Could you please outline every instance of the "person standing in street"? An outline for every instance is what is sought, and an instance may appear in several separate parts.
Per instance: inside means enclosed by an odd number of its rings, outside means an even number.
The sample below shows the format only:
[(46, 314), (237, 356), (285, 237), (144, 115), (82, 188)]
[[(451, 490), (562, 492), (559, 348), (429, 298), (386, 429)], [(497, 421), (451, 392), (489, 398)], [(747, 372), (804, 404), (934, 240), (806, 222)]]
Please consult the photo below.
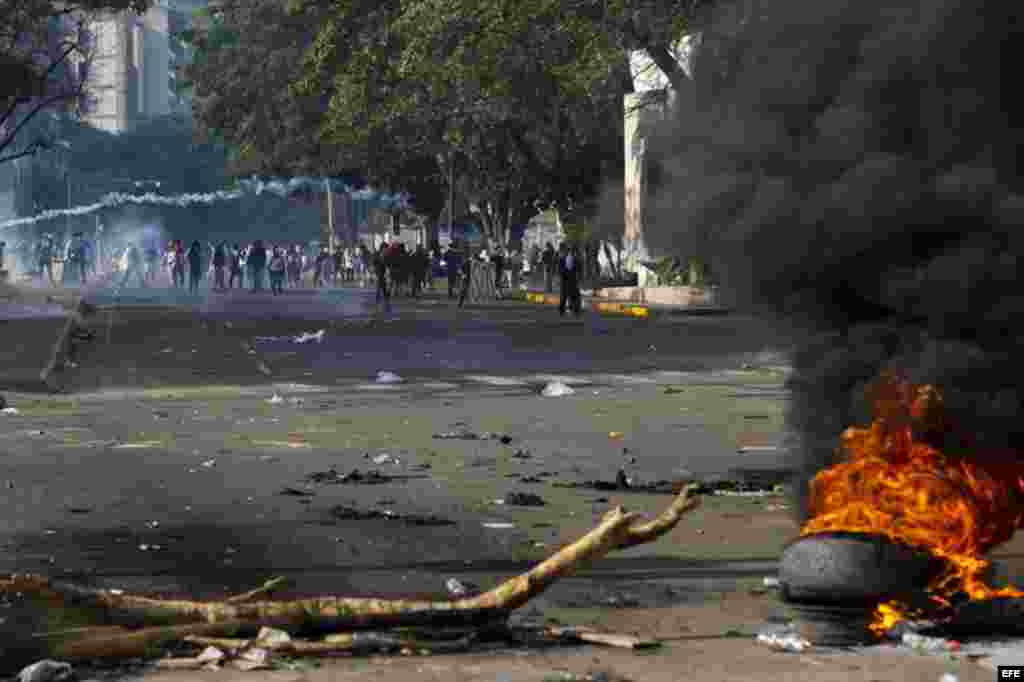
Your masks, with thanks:
[(219, 291), (223, 291), (226, 289), (225, 276), (225, 269), (227, 265), (227, 245), (224, 241), (216, 246), (213, 255), (214, 281), (214, 288)]
[(36, 254), (41, 283), (48, 281), (52, 287), (56, 285), (53, 268), (54, 243), (51, 235), (48, 234), (43, 236), (38, 245)]
[(462, 308), (469, 297), (472, 282), (473, 266), (473, 262), (474, 258), (470, 255), (470, 249), (468, 243), (465, 250), (465, 254), (460, 263), (460, 277), (461, 283), (458, 307)]
[(462, 267), (462, 256), (456, 244), (452, 242), (447, 249), (444, 258), (446, 266), (446, 271), (448, 283), (448, 295), (450, 299), (455, 299), (457, 295), (459, 278)]
[(315, 260), (314, 266), (313, 285), (315, 289), (324, 286), (323, 282), (325, 271), (327, 267), (327, 262), (330, 258), (327, 247), (322, 247)]
[(553, 293), (553, 286), (554, 276), (558, 269), (558, 263), (559, 259), (551, 242), (547, 242), (541, 258), (541, 267), (543, 271), (545, 284), (545, 293)]
[(251, 270), (251, 277), (253, 284), (252, 292), (261, 292), (263, 289), (263, 281), (265, 269), (267, 265), (267, 251), (263, 244), (262, 240), (256, 240), (253, 244), (249, 252), (248, 259), (248, 264)]
[(375, 255), (373, 262), (374, 271), (376, 279), (376, 294), (375, 299), (378, 303), (383, 300), (386, 308), (390, 308), (390, 294), (388, 286), (387, 275), (388, 274), (387, 253), (389, 246), (387, 242), (383, 242)]
[(148, 284), (155, 285), (159, 266), (160, 255), (157, 242), (151, 239), (147, 241), (144, 254), (145, 262), (145, 278)]
[(302, 253), (300, 244), (295, 244), (287, 254), (286, 262), (289, 282), (292, 288), (301, 288), (302, 282)]
[(146, 287), (145, 274), (143, 270), (144, 257), (141, 251), (137, 245), (133, 243), (127, 247), (124, 260), (125, 262), (125, 271), (121, 283), (121, 287), (124, 288), (133, 276), (138, 280), (140, 287)]
[(558, 261), (558, 268), (560, 276), (560, 299), (559, 308), (560, 316), (564, 316), (567, 304), (578, 318), (582, 314), (581, 295), (579, 285), (579, 270), (580, 266), (578, 249), (574, 246), (567, 248), (564, 242), (560, 247), (561, 256)]
[(495, 271), (494, 286), (497, 293), (500, 298), (504, 289), (504, 279), (506, 260), (503, 248), (499, 245), (495, 249), (491, 259)]
[(272, 293), (275, 295), (283, 294), (286, 275), (287, 263), (282, 248), (276, 246), (270, 260), (269, 269)]
[(189, 288), (190, 294), (198, 294), (199, 286), (203, 274), (202, 265), (202, 255), (203, 249), (202, 245), (198, 240), (194, 240), (188, 250), (187, 255), (190, 279)]
[(241, 279), (242, 275), (241, 248), (236, 242), (230, 250), (229, 255), (229, 264), (228, 289), (234, 288), (235, 280), (239, 279), (239, 287), (244, 286)]

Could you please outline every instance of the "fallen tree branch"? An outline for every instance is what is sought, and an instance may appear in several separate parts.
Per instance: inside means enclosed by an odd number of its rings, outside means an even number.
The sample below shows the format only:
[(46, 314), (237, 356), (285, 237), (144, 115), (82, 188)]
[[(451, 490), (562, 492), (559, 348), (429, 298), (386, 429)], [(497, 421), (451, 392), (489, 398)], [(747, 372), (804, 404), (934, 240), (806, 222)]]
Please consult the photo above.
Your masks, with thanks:
[(305, 633), (344, 632), (336, 642), (306, 642), (301, 648), (303, 653), (357, 646), (359, 635), (348, 631), (417, 626), (482, 625), (506, 620), (509, 613), (545, 591), (554, 581), (613, 551), (653, 541), (675, 528), (684, 514), (698, 506), (700, 500), (683, 489), (666, 510), (649, 522), (619, 507), (608, 512), (597, 527), (525, 573), (510, 579), (484, 594), (454, 601), (436, 601), (323, 596), (282, 601), (250, 600), (281, 586), (280, 579), (271, 580), (259, 589), (221, 601), (198, 601), (156, 598), (66, 584), (40, 576), (14, 575), (0, 580), (0, 593), (18, 593), (48, 600), (50, 608), (70, 608), (78, 610), (83, 621), (91, 613), (95, 623), (105, 625), (126, 621), (143, 628), (79, 638), (67, 630), (53, 641), (48, 653), (65, 659), (88, 658), (127, 658), (151, 656), (168, 643), (192, 637), (236, 638), (264, 626)]

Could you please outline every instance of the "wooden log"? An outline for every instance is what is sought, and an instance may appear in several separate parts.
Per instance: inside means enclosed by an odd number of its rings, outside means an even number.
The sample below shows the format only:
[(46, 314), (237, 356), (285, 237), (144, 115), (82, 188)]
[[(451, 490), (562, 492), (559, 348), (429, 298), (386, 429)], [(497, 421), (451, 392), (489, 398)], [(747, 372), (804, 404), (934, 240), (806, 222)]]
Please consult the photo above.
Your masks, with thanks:
[(96, 623), (108, 624), (126, 616), (145, 626), (139, 630), (78, 638), (66, 634), (55, 639), (47, 654), (64, 659), (149, 657), (165, 643), (189, 636), (236, 638), (243, 632), (256, 632), (260, 626), (276, 627), (293, 633), (364, 630), (414, 626), (479, 625), (505, 620), (510, 612), (546, 590), (554, 582), (582, 566), (614, 551), (653, 541), (675, 528), (682, 516), (700, 504), (685, 488), (660, 515), (649, 521), (620, 507), (610, 510), (597, 527), (525, 573), (509, 579), (488, 592), (470, 598), (448, 601), (360, 598), (329, 595), (285, 601), (201, 601), (165, 599), (87, 588), (29, 575), (13, 575), (0, 580), (0, 592), (25, 594), (46, 598), (53, 608), (61, 608), (60, 602), (83, 613), (91, 610)]

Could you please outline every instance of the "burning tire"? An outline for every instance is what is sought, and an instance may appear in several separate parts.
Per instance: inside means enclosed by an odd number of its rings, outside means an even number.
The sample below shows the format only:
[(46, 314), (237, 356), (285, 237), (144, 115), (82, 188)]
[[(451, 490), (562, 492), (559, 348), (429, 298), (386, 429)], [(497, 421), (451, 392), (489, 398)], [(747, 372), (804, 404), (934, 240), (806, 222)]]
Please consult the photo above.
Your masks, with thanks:
[(929, 554), (889, 540), (882, 536), (847, 532), (826, 532), (802, 537), (788, 544), (784, 550), (780, 563), (779, 577), (782, 598), (789, 602), (814, 604), (871, 605), (923, 590), (943, 567), (943, 562)]

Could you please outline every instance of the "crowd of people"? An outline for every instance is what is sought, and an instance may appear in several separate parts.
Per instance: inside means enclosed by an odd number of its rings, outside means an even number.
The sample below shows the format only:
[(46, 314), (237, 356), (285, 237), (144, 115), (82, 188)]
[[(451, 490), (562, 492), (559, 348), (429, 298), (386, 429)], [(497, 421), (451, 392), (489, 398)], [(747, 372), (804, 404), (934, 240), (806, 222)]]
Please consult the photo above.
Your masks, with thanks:
[(529, 255), (498, 247), (489, 254), (485, 248), (477, 251), (465, 240), (455, 240), (445, 249), (427, 249), (422, 245), (409, 249), (402, 241), (383, 242), (375, 251), (364, 243), (329, 250), (296, 243), (269, 243), (259, 239), (247, 244), (221, 242), (216, 244), (176, 239), (163, 244), (152, 238), (134, 241), (112, 249), (99, 250), (95, 241), (78, 232), (61, 247), (52, 235), (43, 235), (27, 257), (33, 261), (33, 272), (40, 282), (58, 285), (54, 263), (63, 263), (61, 283), (86, 284), (97, 281), (116, 286), (166, 286), (196, 294), (206, 285), (214, 293), (246, 288), (281, 295), (286, 289), (315, 288), (343, 285), (375, 286), (377, 300), (387, 303), (394, 294), (416, 297), (432, 286), (436, 275), (447, 275), (448, 296), (464, 305), (469, 293), (473, 263), (488, 262), (493, 269), (494, 288), (500, 298), (508, 289), (518, 289), (525, 277), (538, 277), (549, 294), (559, 282), (561, 315), (568, 309), (580, 315), (581, 304), (580, 287), (581, 256), (578, 247), (564, 242), (556, 249), (550, 241), (543, 249), (535, 246)]

